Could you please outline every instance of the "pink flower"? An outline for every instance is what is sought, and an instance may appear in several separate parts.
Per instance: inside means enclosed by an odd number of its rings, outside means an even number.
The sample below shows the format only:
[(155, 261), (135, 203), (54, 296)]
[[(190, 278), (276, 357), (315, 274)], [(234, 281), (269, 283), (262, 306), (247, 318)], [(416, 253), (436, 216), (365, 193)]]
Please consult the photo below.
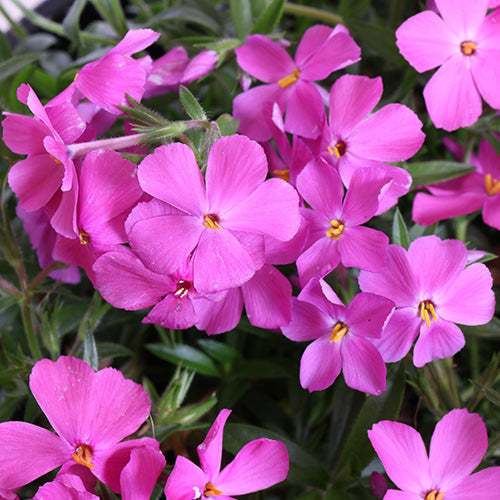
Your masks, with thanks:
[(19, 205), (29, 213), (45, 207), (51, 202), (53, 206), (50, 215), (51, 224), (58, 233), (71, 237), (76, 233), (76, 200), (78, 193), (75, 165), (67, 152), (66, 145), (74, 142), (79, 139), (87, 126), (70, 103), (65, 103), (55, 106), (43, 106), (34, 92), (28, 85), (22, 84), (18, 90), (18, 99), (27, 105), (35, 117), (12, 114), (8, 114), (3, 123), (3, 139), (8, 147), (17, 154), (28, 154), (27, 158), (14, 164), (8, 174), (9, 185), (19, 199)]
[(414, 221), (421, 225), (429, 225), (441, 220), (475, 212), (482, 209), (482, 216), (485, 223), (500, 230), (500, 159), (494, 148), (487, 139), (481, 139), (478, 155), (471, 157), (471, 163), (476, 167), (476, 171), (454, 179), (426, 187), (431, 193), (417, 193), (414, 201), (412, 215)]
[[(142, 386), (124, 378), (121, 372), (112, 368), (106, 368), (96, 373), (88, 364), (76, 358), (62, 356), (55, 362), (44, 358), (33, 367), (30, 379), (30, 389), (56, 434), (29, 423), (12, 421), (0, 423), (0, 469), (2, 473), (2, 487), (9, 489), (16, 489), (62, 465), (76, 463), (91, 470), (94, 475), (116, 492), (120, 492), (120, 474), (134, 448), (141, 446), (149, 446), (158, 452), (159, 444), (154, 439), (146, 438), (120, 441), (137, 430), (149, 415), (151, 405), (150, 398)], [(118, 455), (124, 458), (108, 460)]]
[(143, 193), (139, 185), (136, 175), (136, 165), (125, 159), (118, 152), (102, 149), (88, 153), (83, 162), (80, 177), (78, 202), (76, 219), (78, 231), (72, 238), (59, 237), (56, 242), (52, 256), (56, 260), (65, 263), (79, 266), (83, 268), (91, 281), (95, 282), (92, 266), (96, 259), (105, 252), (119, 244), (128, 242), (124, 224), (132, 208), (138, 201)]
[(174, 468), (167, 481), (165, 488), (166, 500), (189, 500), (216, 497), (222, 500), (230, 500), (235, 495), (243, 495), (268, 488), (286, 479), (289, 467), (289, 461), (286, 446), (281, 442), (263, 438), (252, 441), (244, 446), (238, 453), (232, 462), (221, 471), (222, 445), (224, 425), (231, 411), (224, 408), (219, 414), (204, 440), (197, 448), (201, 468), (182, 456), (177, 457)]
[(389, 177), (393, 181), (381, 192), (377, 214), (383, 213), (397, 202), (397, 198), (407, 193), (411, 184), (411, 177), (404, 169), (389, 165), (385, 162), (395, 162), (408, 159), (418, 151), (426, 137), (421, 130), (422, 124), (413, 111), (401, 104), (388, 104), (375, 112), (371, 113), (381, 98), (383, 90), (382, 78), (378, 77), (373, 79), (363, 76), (343, 75), (332, 86), (330, 94), (329, 123), (318, 140), (309, 142), (314, 154), (321, 155), (330, 163), (337, 168), (344, 184), (349, 187), (354, 171), (361, 167), (377, 167), (384, 177)]
[(470, 413), (465, 409), (455, 409), (443, 417), (437, 424), (433, 433), (428, 454), (423, 440), (417, 431), (409, 426), (398, 422), (384, 421), (377, 423), (368, 432), (368, 437), (382, 462), (389, 477), (400, 490), (389, 489), (384, 497), (385, 500), (459, 500), (471, 498), (481, 498), (492, 500), (500, 500), (500, 467), (491, 467), (472, 474), (480, 463), (488, 448), (487, 432), (485, 424), (478, 414)]
[(144, 99), (174, 91), (178, 91), (180, 85), (186, 85), (192, 81), (199, 79), (214, 69), (218, 60), (218, 56), (216, 52), (211, 50), (205, 50), (196, 55), (189, 62), (189, 57), (187, 51), (182, 47), (175, 47), (160, 58), (153, 61), (152, 68), (147, 80), (144, 95)]
[(135, 60), (130, 56), (145, 49), (158, 39), (160, 34), (150, 29), (140, 29), (138, 30), (130, 30), (120, 42), (102, 57), (95, 61), (84, 66), (78, 73), (73, 85), (80, 93), (84, 97), (101, 108), (115, 115), (119, 115), (123, 112), (116, 106), (129, 104), (125, 94), (130, 95), (135, 101), (140, 101), (144, 93), (149, 72), (139, 60)]
[(410, 18), (402, 24), (396, 32), (398, 46), (401, 53), (419, 73), (440, 67), (425, 86), (423, 94), (429, 114), (435, 125), (449, 131), (475, 123), (481, 114), (482, 110), (481, 96), (492, 108), (500, 109), (500, 98), (497, 87), (497, 83), (500, 77), (500, 55), (497, 50), (500, 43), (500, 31), (498, 27), (500, 11), (496, 10), (487, 16), (488, 0), (477, 0), (472, 3), (466, 0), (436, 0), (435, 4), (441, 16), (430, 10), (422, 12)]
[(323, 122), (324, 106), (321, 92), (313, 81), (326, 79), (334, 70), (343, 68), (359, 60), (360, 56), (360, 49), (348, 33), (347, 29), (340, 25), (333, 29), (322, 25), (316, 25), (306, 31), (297, 48), (294, 61), (282, 46), (263, 35), (250, 35), (240, 48), (235, 49), (237, 61), (241, 68), (257, 79), (267, 83), (257, 87), (236, 96), (233, 105), (233, 115), (240, 120), (240, 132), (260, 141), (268, 140), (272, 135), (265, 116), (270, 114), (273, 103), (277, 102), (281, 110), (286, 110), (285, 127), (288, 132), (306, 137), (316, 138), (321, 131)]
[(367, 293), (357, 294), (346, 308), (324, 280), (312, 279), (293, 302), (291, 323), (281, 329), (284, 335), (294, 341), (315, 340), (306, 349), (301, 359), (300, 374), (301, 386), (311, 391), (322, 390), (332, 385), (342, 370), (347, 385), (354, 389), (373, 394), (379, 394), (386, 389), (386, 368), (381, 355), (371, 341), (380, 337), (384, 323), (394, 306), (393, 302), (383, 297)]
[(464, 244), (457, 240), (441, 240), (435, 236), (425, 236), (413, 241), (407, 251), (396, 245), (389, 245), (386, 266), (380, 273), (361, 270), (359, 278), (359, 284), (362, 291), (382, 295), (394, 301), (396, 309), (385, 326), (380, 339), (374, 342), (386, 362), (398, 361), (408, 353), (415, 339), (419, 336), (414, 348), (413, 361), (419, 368), (433, 359), (452, 356), (464, 346), (465, 340), (462, 332), (455, 323), (467, 325), (478, 325), (487, 323), (493, 318), (495, 301), (492, 289), (492, 277), (487, 267), (480, 263), (475, 263), (467, 266), (468, 252)]
[(239, 286), (249, 280), (264, 263), (264, 234), (282, 241), (290, 240), (298, 230), (300, 223), (297, 192), (282, 179), (265, 180), (268, 170), (265, 154), (259, 145), (243, 136), (234, 135), (217, 139), (209, 154), (205, 182), (191, 149), (186, 145), (177, 143), (157, 148), (153, 154), (146, 157), (138, 168), (138, 178), (143, 190), (155, 198), (169, 205), (170, 214), (154, 217), (147, 216), (136, 221), (129, 230), (130, 245), (150, 270), (169, 275), (185, 265), (187, 259), (192, 260), (194, 287), (201, 293), (210, 293)]
[(362, 225), (370, 220), (376, 213), (379, 205), (378, 198), (381, 191), (390, 179), (369, 168), (360, 168), (355, 171), (345, 197), (343, 185), (339, 175), (327, 162), (320, 158), (307, 164), (297, 178), (297, 189), (311, 208), (302, 208), (302, 213), (309, 225), (309, 232), (306, 249), (297, 260), (297, 266), (301, 283), (306, 284), (312, 277), (323, 277), (337, 267), (341, 261), (344, 266), (377, 271), (383, 267), (389, 241), (387, 236), (382, 232)]

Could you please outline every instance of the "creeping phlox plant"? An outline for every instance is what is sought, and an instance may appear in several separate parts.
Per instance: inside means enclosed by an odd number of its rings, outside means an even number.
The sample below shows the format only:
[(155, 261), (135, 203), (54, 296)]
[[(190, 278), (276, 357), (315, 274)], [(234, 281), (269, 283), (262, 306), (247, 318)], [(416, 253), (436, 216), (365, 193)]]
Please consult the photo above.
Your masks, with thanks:
[[(451, 500), (475, 498), (500, 499), (500, 473), (499, 460), (500, 390), (499, 324), (495, 316), (495, 290), (498, 279), (491, 242), (500, 226), (500, 90), (500, 10), (494, 1), (434, 0), (426, 10), (395, 22), (404, 9), (399, 1), (390, 2), (391, 28), (354, 19), (358, 8), (339, 2), (344, 18), (321, 10), (280, 1), (231, 0), (232, 27), (209, 16), (224, 13), (224, 4), (166, 8), (155, 1), (130, 1), (139, 20), (130, 30), (120, 2), (90, 1), (122, 38), (105, 51), (87, 54), (55, 79), (34, 68), (0, 84), (0, 99), (10, 96), (1, 124), (7, 160), (0, 239), (7, 271), (0, 279), (3, 353), (0, 357), (0, 499), (108, 499), (227, 500), (276, 486), (274, 498), (324, 499)], [(404, 68), (397, 81), (377, 74), (369, 41), (393, 64)], [(284, 13), (321, 19), (296, 25), (301, 37), (277, 29)], [(38, 258), (41, 273), (23, 263), (21, 225)], [(73, 35), (86, 2), (75, 2), (60, 28)], [(100, 32), (82, 31), (69, 50), (103, 41)], [(424, 429), (437, 422), (428, 453), (417, 429), (420, 407)], [(194, 57), (181, 45), (165, 50), (174, 34), (198, 49)], [(32, 20), (49, 31), (59, 25), (32, 13)], [(212, 410), (209, 430), (201, 444), (202, 417)], [(191, 23), (215, 33), (197, 36)], [(124, 333), (118, 341), (105, 338), (108, 331)], [(220, 111), (220, 117), (204, 110), (199, 101)], [(22, 67), (23, 56), (15, 56), (12, 68)], [(483, 416), (492, 429), (490, 448)], [(27, 332), (24, 339), (10, 322)], [(380, 474), (385, 470), (395, 489)]]

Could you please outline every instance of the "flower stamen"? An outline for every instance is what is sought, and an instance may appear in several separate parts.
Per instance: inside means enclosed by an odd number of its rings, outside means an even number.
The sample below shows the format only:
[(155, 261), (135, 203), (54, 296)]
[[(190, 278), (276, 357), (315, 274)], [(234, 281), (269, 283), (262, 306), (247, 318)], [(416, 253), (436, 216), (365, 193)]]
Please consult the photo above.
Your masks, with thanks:
[(204, 225), (212, 229), (220, 229), (221, 227), (219, 224), (220, 220), (218, 216), (215, 214), (206, 214), (204, 217), (205, 220)]
[(278, 81), (278, 85), (283, 88), (285, 88), (297, 82), (298, 79), (300, 75), (300, 70), (297, 68), (295, 68), (292, 74), (290, 74), (283, 78)]
[(91, 469), (94, 469), (94, 466), (92, 462), (92, 452), (90, 446), (84, 444), (80, 444), (75, 448), (75, 452), (71, 455), (74, 461), (79, 464), (83, 465)]
[(330, 239), (338, 240), (340, 237), (345, 228), (344, 224), (337, 220), (331, 220), (330, 222), (331, 228), (328, 229), (326, 233), (327, 237), (332, 238)]
[(425, 496), (425, 500), (443, 500), (445, 495), (444, 494), (443, 492), (439, 492), (439, 494), (437, 489), (435, 489), (431, 491)]
[(489, 196), (493, 196), (499, 193), (500, 193), (500, 182), (499, 180), (492, 177), (491, 174), (486, 174), (485, 177), (485, 184), (487, 193)]
[(277, 169), (272, 171), (272, 174), (277, 177), (288, 182), (290, 181), (290, 173), (289, 169)]
[(328, 148), (327, 148), (330, 154), (334, 155), (338, 158), (339, 158), (345, 154), (347, 146), (345, 142), (341, 140), (336, 143), (336, 144), (333, 148), (333, 150), (329, 145)]
[(437, 320), (437, 316), (436, 315), (434, 306), (432, 302), (428, 300), (426, 300), (421, 302), (419, 306), (420, 308), (420, 315), (422, 319), (426, 322), (427, 327), (430, 327), (430, 320), (431, 314), (434, 322), (438, 321)]
[(337, 343), (340, 339), (348, 333), (348, 327), (342, 322), (338, 322), (334, 327), (332, 333), (330, 337), (330, 343), (333, 342)]
[(79, 235), (80, 243), (83, 245), (87, 245), (90, 241), (90, 236), (84, 231), (82, 229)]
[(192, 285), (193, 284), (189, 281), (183, 280), (179, 280), (177, 283), (177, 291), (173, 294), (179, 298), (184, 298), (188, 293)]
[(477, 47), (476, 43), (472, 41), (465, 41), (460, 44), (461, 51), (462, 53), (467, 56), (473, 55), (476, 51)]
[(212, 483), (208, 482), (205, 486), (203, 493), (204, 497), (211, 497), (221, 495), (224, 493), (216, 488)]

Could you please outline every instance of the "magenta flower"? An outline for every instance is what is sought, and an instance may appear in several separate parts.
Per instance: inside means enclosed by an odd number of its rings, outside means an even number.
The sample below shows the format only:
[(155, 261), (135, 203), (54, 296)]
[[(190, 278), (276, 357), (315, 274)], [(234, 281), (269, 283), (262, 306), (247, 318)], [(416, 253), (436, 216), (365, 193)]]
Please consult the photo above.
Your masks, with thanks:
[(500, 33), (498, 26), (500, 11), (496, 10), (487, 16), (488, 0), (478, 0), (472, 3), (465, 0), (436, 0), (435, 4), (441, 16), (430, 10), (422, 12), (410, 18), (401, 25), (396, 32), (398, 49), (407, 60), (419, 73), (440, 67), (425, 86), (423, 94), (430, 117), (436, 126), (449, 131), (475, 123), (481, 114), (482, 110), (481, 96), (492, 108), (500, 109), (500, 98), (497, 88), (497, 84), (500, 74), (500, 55), (497, 50), (500, 43)]
[(121, 105), (128, 105), (127, 94), (137, 101), (141, 100), (144, 93), (149, 73), (139, 61), (134, 59), (130, 56), (145, 49), (158, 39), (160, 34), (150, 29), (140, 29), (138, 30), (130, 30), (120, 42), (102, 57), (95, 61), (84, 66), (77, 74), (76, 80), (72, 85), (87, 99), (101, 108), (115, 115), (119, 115), (123, 112), (116, 106)]
[(161, 57), (153, 61), (152, 68), (147, 80), (144, 94), (144, 98), (147, 98), (179, 90), (180, 85), (186, 85), (191, 82), (200, 78), (214, 69), (218, 60), (218, 56), (216, 52), (211, 50), (205, 50), (196, 55), (190, 61), (187, 51), (182, 47), (175, 47)]
[(290, 240), (298, 230), (300, 223), (297, 193), (289, 184), (279, 178), (265, 181), (268, 170), (265, 154), (259, 145), (243, 136), (220, 137), (214, 144), (209, 154), (205, 183), (192, 151), (188, 146), (178, 143), (159, 147), (139, 165), (138, 176), (141, 186), (145, 192), (175, 208), (176, 213), (136, 220), (129, 232), (131, 247), (150, 270), (164, 274), (171, 274), (186, 263), (187, 258), (192, 259), (194, 287), (201, 293), (210, 293), (239, 286), (249, 280), (264, 263), (264, 234), (282, 241)]
[(136, 177), (136, 165), (129, 161), (122, 158), (120, 154), (114, 151), (101, 149), (88, 154), (83, 161), (79, 182), (79, 193), (76, 220), (78, 231), (72, 239), (60, 237), (55, 243), (53, 258), (61, 262), (82, 267), (91, 281), (95, 283), (94, 273), (91, 266), (99, 256), (119, 244), (129, 242), (125, 230), (125, 221), (132, 208), (139, 200), (143, 193)]
[(331, 386), (342, 370), (347, 385), (356, 390), (378, 395), (386, 389), (386, 368), (381, 355), (371, 341), (380, 337), (384, 323), (394, 307), (394, 303), (390, 300), (370, 293), (360, 293), (355, 296), (347, 308), (332, 290), (323, 280), (312, 279), (293, 302), (291, 323), (281, 329), (284, 335), (294, 341), (302, 341), (315, 340), (306, 349), (301, 359), (300, 374), (301, 386), (311, 391), (322, 390)]
[(307, 164), (297, 178), (297, 189), (312, 209), (302, 208), (302, 213), (309, 225), (309, 232), (306, 249), (297, 260), (297, 266), (301, 283), (305, 284), (313, 277), (323, 277), (335, 269), (341, 262), (344, 266), (377, 271), (383, 267), (389, 241), (387, 236), (382, 232), (362, 225), (370, 220), (376, 213), (379, 205), (378, 196), (384, 186), (390, 182), (390, 178), (384, 177), (373, 169), (363, 168), (355, 170), (345, 197), (343, 185), (339, 175), (325, 160), (320, 158)]
[(477, 158), (474, 154), (469, 162), (476, 167), (476, 171), (454, 179), (426, 187), (430, 193), (417, 193), (414, 200), (412, 217), (419, 225), (431, 225), (438, 221), (474, 212), (482, 209), (482, 216), (485, 223), (500, 230), (500, 159), (494, 148), (487, 139), (481, 139)]
[(71, 238), (76, 232), (76, 200), (78, 193), (75, 165), (67, 153), (66, 145), (74, 142), (80, 138), (86, 127), (85, 123), (70, 103), (44, 107), (29, 85), (22, 84), (18, 90), (18, 97), (21, 102), (27, 104), (34, 117), (12, 114), (8, 114), (2, 124), (4, 143), (17, 154), (28, 154), (27, 158), (14, 164), (8, 174), (9, 185), (19, 199), (20, 207), (30, 213), (45, 207), (52, 201), (50, 218), (52, 225), (57, 232)]
[(221, 500), (231, 500), (234, 495), (243, 495), (270, 487), (286, 479), (289, 467), (289, 461), (286, 446), (281, 442), (263, 438), (252, 441), (244, 446), (238, 453), (232, 462), (221, 471), (222, 445), (224, 425), (231, 411), (224, 408), (219, 414), (204, 440), (197, 448), (201, 468), (182, 456), (177, 457), (174, 468), (167, 481), (165, 488), (166, 500), (189, 500), (216, 497)]
[(401, 104), (388, 104), (370, 115), (382, 96), (383, 88), (382, 79), (378, 77), (373, 79), (364, 76), (344, 75), (333, 84), (330, 94), (329, 126), (325, 126), (322, 136), (316, 141), (310, 144), (314, 154), (321, 155), (330, 163), (337, 168), (344, 184), (349, 187), (353, 173), (360, 167), (377, 167), (384, 177), (390, 177), (391, 183), (381, 192), (377, 214), (383, 213), (397, 202), (398, 198), (408, 192), (412, 180), (410, 175), (404, 169), (386, 164), (408, 159), (418, 151), (426, 137), (421, 130), (422, 124), (413, 111)]
[(295, 60), (277, 43), (262, 35), (250, 35), (242, 46), (235, 50), (237, 61), (241, 68), (252, 76), (266, 83), (242, 93), (235, 98), (233, 105), (233, 115), (240, 120), (240, 132), (260, 141), (268, 140), (272, 135), (265, 116), (271, 112), (273, 103), (277, 102), (280, 108), (286, 112), (285, 127), (288, 132), (306, 137), (314, 138), (320, 134), (323, 122), (324, 106), (322, 96), (314, 81), (326, 79), (333, 71), (346, 67), (360, 59), (360, 49), (343, 26), (339, 25), (334, 29), (321, 25), (317, 25), (308, 29), (304, 34), (297, 48)]
[(99, 500), (99, 497), (86, 489), (84, 484), (80, 478), (77, 475), (67, 474), (58, 474), (55, 480), (46, 483), (39, 488), (32, 500), (44, 500), (48, 499), (53, 500)]
[(382, 462), (389, 477), (400, 490), (389, 489), (384, 497), (385, 500), (459, 500), (471, 498), (481, 498), (492, 500), (500, 500), (500, 467), (492, 467), (473, 473), (480, 463), (488, 448), (487, 432), (485, 424), (478, 414), (470, 413), (465, 409), (455, 409), (443, 417), (437, 424), (433, 433), (428, 454), (422, 437), (416, 430), (409, 426), (398, 422), (384, 421), (375, 424), (368, 432), (368, 437)]
[[(0, 469), (2, 473), (2, 487), (13, 490), (27, 484), (57, 467), (75, 463), (91, 470), (94, 475), (116, 492), (120, 492), (120, 474), (134, 448), (147, 445), (158, 451), (159, 443), (150, 437), (119, 442), (136, 431), (149, 415), (151, 403), (148, 395), (142, 386), (124, 378), (120, 371), (108, 367), (96, 373), (87, 363), (75, 358), (62, 356), (55, 362), (44, 358), (35, 365), (30, 376), (30, 389), (56, 434), (29, 423), (13, 421), (0, 423)], [(118, 455), (124, 459), (108, 460)]]
[(433, 359), (451, 357), (465, 345), (464, 335), (455, 323), (467, 325), (478, 325), (487, 323), (493, 318), (495, 301), (492, 289), (492, 278), (488, 269), (484, 264), (476, 263), (467, 266), (468, 252), (464, 244), (457, 240), (441, 240), (435, 236), (424, 236), (412, 242), (407, 252), (399, 245), (389, 245), (386, 266), (381, 272), (360, 271), (359, 284), (362, 291), (380, 294), (394, 301), (396, 309), (385, 326), (380, 339), (375, 344), (386, 362), (398, 361), (408, 353), (415, 339), (419, 336), (414, 349), (413, 362), (419, 368)]

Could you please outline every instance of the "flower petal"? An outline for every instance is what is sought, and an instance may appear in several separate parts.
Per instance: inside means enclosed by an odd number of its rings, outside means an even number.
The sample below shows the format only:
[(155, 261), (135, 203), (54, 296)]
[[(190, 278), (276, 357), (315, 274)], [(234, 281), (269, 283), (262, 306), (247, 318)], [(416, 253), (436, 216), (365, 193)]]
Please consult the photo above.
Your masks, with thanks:
[(410, 426), (398, 422), (382, 421), (373, 425), (372, 429), (368, 431), (368, 436), (388, 475), (399, 489), (419, 494), (431, 487), (431, 481), (427, 454), (423, 440), (419, 433)]
[(430, 470), (433, 483), (439, 486), (442, 491), (448, 492), (467, 478), (480, 463), (488, 447), (488, 441), (486, 427), (482, 419), (478, 414), (470, 413), (465, 409), (455, 409), (444, 416), (436, 425), (431, 441), (429, 455)]
[(192, 500), (196, 498), (200, 498), (203, 493), (205, 485), (209, 479), (201, 469), (185, 457), (178, 455), (175, 462), (174, 468), (168, 478), (165, 488), (165, 496), (170, 500)]
[(227, 495), (241, 495), (265, 489), (285, 480), (287, 476), (289, 467), (289, 460), (286, 446), (281, 442), (265, 438), (261, 438), (248, 443), (240, 450), (232, 462), (223, 469), (216, 480), (216, 487)]
[(446, 492), (446, 498), (450, 500), (470, 500), (475, 494), (479, 498), (488, 498), (488, 500), (500, 500), (500, 490), (497, 485), (500, 484), (500, 466), (484, 469), (468, 477), (453, 489)]
[(2, 473), (2, 487), (11, 490), (18, 489), (59, 466), (71, 459), (71, 450), (69, 444), (46, 429), (24, 422), (11, 421), (0, 423), (0, 469)]

